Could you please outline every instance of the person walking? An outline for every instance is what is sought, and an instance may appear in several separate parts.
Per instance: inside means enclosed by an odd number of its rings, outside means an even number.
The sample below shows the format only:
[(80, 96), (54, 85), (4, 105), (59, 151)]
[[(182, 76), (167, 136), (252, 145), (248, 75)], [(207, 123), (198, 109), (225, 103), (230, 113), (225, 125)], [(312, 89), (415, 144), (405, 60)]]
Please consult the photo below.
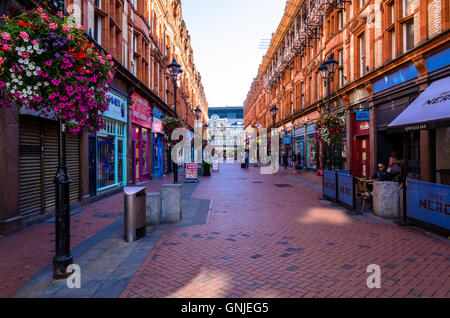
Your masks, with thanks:
[(283, 166), (285, 170), (287, 169), (288, 165), (288, 157), (289, 159), (287, 152), (285, 151), (283, 155)]

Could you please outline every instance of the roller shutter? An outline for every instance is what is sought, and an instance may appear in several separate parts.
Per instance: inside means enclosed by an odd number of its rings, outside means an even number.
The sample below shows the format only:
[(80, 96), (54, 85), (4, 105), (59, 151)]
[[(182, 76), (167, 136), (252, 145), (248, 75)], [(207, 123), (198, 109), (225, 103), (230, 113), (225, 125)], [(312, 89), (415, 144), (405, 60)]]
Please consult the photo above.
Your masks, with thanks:
[[(55, 189), (54, 178), (56, 174), (58, 162), (58, 124), (54, 121), (24, 116), (21, 120), (21, 126), (20, 137), (21, 143), (41, 146), (39, 156), (20, 156), (20, 200), (21, 214), (31, 216), (55, 210)], [(70, 185), (70, 199), (71, 203), (80, 202), (80, 140), (78, 136), (67, 135), (66, 139), (67, 165), (72, 181)]]

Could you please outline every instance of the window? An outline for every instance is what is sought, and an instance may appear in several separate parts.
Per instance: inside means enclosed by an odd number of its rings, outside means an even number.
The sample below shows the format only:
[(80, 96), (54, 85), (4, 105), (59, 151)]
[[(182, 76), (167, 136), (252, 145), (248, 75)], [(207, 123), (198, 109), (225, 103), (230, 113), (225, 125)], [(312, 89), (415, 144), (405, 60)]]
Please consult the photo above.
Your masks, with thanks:
[(338, 11), (338, 29), (341, 30), (343, 28), (344, 24), (344, 15), (342, 10)]
[(338, 70), (339, 88), (342, 88), (344, 85), (345, 84), (344, 79), (344, 65), (343, 54), (343, 50), (339, 50), (338, 53), (338, 61), (339, 63)]
[(96, 15), (94, 17), (94, 39), (97, 43), (101, 45), (102, 29), (102, 19), (100, 16)]
[(137, 76), (137, 58), (135, 57), (133, 58), (132, 69), (132, 74), (135, 76)]
[(124, 41), (122, 44), (123, 55), (122, 56), (122, 63), (127, 69), (129, 68), (128, 61), (128, 47), (126, 43)]
[(359, 43), (360, 65), (360, 77), (364, 76), (365, 74), (365, 43), (364, 32), (359, 38)]
[(412, 8), (413, 0), (402, 0), (402, 5), (403, 17), (406, 17), (413, 13)]
[(365, 4), (365, 0), (359, 0), (359, 8), (362, 8)]
[(396, 49), (395, 40), (396, 42), (395, 35), (395, 30), (393, 30), (389, 32), (390, 43), (391, 49), (391, 57), (393, 60), (396, 56)]
[(301, 107), (304, 107), (305, 105), (305, 86), (303, 81), (301, 84)]
[(133, 52), (137, 52), (137, 42), (138, 40), (136, 35), (133, 35)]
[(102, 1), (100, 0), (95, 0), (94, 3), (95, 6), (100, 9), (102, 8)]
[(403, 52), (406, 52), (414, 48), (414, 21), (415, 20), (411, 19), (410, 20), (404, 23), (403, 26)]
[(389, 20), (391, 25), (393, 23), (395, 22), (395, 11), (394, 2), (391, 2), (393, 3), (388, 6), (389, 8), (388, 13), (389, 11), (390, 18)]

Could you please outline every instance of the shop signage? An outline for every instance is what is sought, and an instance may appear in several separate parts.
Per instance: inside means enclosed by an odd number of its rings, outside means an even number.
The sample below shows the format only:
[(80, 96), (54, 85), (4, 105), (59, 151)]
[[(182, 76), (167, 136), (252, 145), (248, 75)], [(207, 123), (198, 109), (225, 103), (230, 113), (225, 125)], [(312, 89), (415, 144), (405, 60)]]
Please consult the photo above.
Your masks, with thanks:
[(305, 130), (303, 126), (302, 128), (295, 129), (294, 133), (296, 137), (297, 136), (304, 135)]
[(307, 134), (311, 134), (316, 133), (315, 126), (316, 125), (310, 125), (308, 126), (307, 127)]
[(118, 94), (112, 91), (108, 92), (108, 96), (110, 99), (110, 103), (109, 108), (103, 115), (106, 117), (117, 120), (123, 122), (127, 122), (127, 99)]
[(198, 168), (197, 163), (186, 163), (186, 179), (194, 179), (194, 180), (198, 179)]
[(366, 110), (362, 110), (364, 111), (357, 111), (356, 114), (356, 121), (369, 121), (370, 119), (370, 111)]
[(423, 182), (414, 180), (408, 180), (407, 191), (407, 216), (414, 219), (435, 225), (444, 229), (450, 230), (450, 186)]
[(336, 172), (334, 171), (324, 171), (323, 176), (323, 195), (334, 200), (336, 199)]
[(369, 132), (370, 127), (370, 123), (368, 122), (358, 122), (356, 125), (356, 134), (368, 134)]
[(132, 97), (133, 104), (132, 109), (132, 122), (145, 128), (151, 128), (152, 126), (152, 122), (151, 117), (149, 113), (150, 109), (150, 105), (149, 102), (138, 94), (133, 92)]
[(353, 207), (353, 176), (345, 174), (339, 173), (337, 174), (338, 178), (338, 193), (337, 197), (338, 201), (339, 201), (350, 207)]
[(284, 136), (283, 137), (283, 144), (291, 144), (291, 135), (286, 135)]
[(163, 129), (162, 121), (158, 118), (157, 117), (153, 117), (152, 128), (152, 132), (155, 133), (162, 133)]

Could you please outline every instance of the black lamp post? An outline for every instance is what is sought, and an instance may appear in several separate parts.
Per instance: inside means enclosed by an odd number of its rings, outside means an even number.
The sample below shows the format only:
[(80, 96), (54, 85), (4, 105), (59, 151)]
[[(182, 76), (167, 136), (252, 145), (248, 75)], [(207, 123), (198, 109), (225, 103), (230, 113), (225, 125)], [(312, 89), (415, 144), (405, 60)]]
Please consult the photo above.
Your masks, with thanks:
[[(321, 76), (325, 81), (325, 85), (327, 88), (327, 113), (329, 114), (331, 110), (330, 105), (330, 89), (331, 83), (333, 80), (333, 76), (339, 63), (335, 60), (334, 59), (334, 54), (332, 53), (329, 58), (329, 59), (324, 62), (318, 69), (319, 72)], [(326, 156), (323, 156), (322, 162), (324, 165), (324, 157)], [(327, 149), (328, 151), (328, 146)]]
[(203, 112), (201, 110), (197, 105), (197, 109), (196, 107), (195, 112), (197, 120), (201, 119), (200, 118), (201, 113)]
[[(54, 181), (56, 189), (56, 195), (55, 226), (55, 255), (53, 259), (53, 279), (66, 279), (71, 273), (66, 272), (69, 265), (73, 264), (73, 257), (70, 252), (70, 211), (69, 186), (72, 181), (68, 173), (66, 162), (66, 142), (65, 123), (62, 118), (58, 118), (58, 166)], [(65, 0), (58, 0), (51, 3), (56, 9), (58, 11), (65, 13)]]
[[(172, 63), (168, 65), (169, 72), (173, 82), (174, 88), (174, 108), (175, 118), (177, 118), (178, 117), (176, 109), (177, 101), (177, 82), (179, 75), (183, 72), (181, 68), (181, 66), (174, 58)], [(178, 162), (175, 162), (173, 157), (172, 159), (174, 172), (174, 184), (178, 184)]]
[(270, 108), (270, 112), (272, 116), (273, 122), (273, 127), (275, 127), (275, 123), (278, 112), (278, 109), (276, 105), (274, 105)]

